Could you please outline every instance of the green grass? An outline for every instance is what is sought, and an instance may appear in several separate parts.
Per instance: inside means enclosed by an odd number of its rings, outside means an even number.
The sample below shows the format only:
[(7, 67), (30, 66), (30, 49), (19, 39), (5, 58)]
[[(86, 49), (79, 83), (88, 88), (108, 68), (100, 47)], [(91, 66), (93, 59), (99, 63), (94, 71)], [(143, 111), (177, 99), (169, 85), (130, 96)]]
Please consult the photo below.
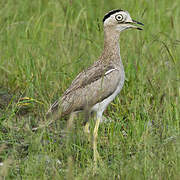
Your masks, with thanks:
[[(0, 91), (1, 98), (0, 105), (0, 162), (4, 162), (0, 169), (0, 177), (7, 179), (139, 179), (179, 179), (180, 175), (180, 59), (180, 23), (179, 19), (180, 13), (180, 4), (178, 0), (150, 1), (120, 1), (114, 0), (110, 1), (50, 0), (21, 0), (17, 1), (9, 0), (1, 0), (0, 5)], [(102, 123), (99, 130), (98, 143), (98, 150), (102, 160), (98, 165), (97, 172), (93, 174), (93, 153), (91, 143), (89, 143), (83, 131), (82, 118), (77, 118), (69, 135), (64, 135), (62, 129), (67, 125), (63, 119), (52, 123), (44, 120), (44, 114), (52, 102), (63, 93), (77, 74), (96, 60), (102, 51), (103, 45), (103, 34), (102, 19), (105, 13), (113, 8), (121, 8), (129, 11), (133, 18), (145, 24), (144, 31), (129, 30), (121, 34), (120, 42), (122, 59), (125, 67), (126, 77), (125, 85), (119, 96), (111, 104), (105, 112), (106, 116), (112, 119), (112, 123)], [(91, 131), (93, 131), (94, 124), (92, 120), (91, 125)], [(11, 98), (7, 101), (6, 96)], [(29, 98), (22, 100), (25, 96)]]

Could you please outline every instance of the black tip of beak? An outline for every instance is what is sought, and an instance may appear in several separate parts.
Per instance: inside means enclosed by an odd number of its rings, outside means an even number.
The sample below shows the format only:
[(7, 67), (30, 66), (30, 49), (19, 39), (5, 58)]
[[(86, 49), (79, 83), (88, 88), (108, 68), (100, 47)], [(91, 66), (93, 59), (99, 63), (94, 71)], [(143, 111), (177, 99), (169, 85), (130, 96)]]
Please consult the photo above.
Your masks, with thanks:
[(137, 27), (138, 30), (144, 30), (141, 28)]
[[(144, 26), (144, 24), (135, 20), (132, 20), (134, 23)], [(142, 30), (140, 27), (139, 31), (141, 29)]]

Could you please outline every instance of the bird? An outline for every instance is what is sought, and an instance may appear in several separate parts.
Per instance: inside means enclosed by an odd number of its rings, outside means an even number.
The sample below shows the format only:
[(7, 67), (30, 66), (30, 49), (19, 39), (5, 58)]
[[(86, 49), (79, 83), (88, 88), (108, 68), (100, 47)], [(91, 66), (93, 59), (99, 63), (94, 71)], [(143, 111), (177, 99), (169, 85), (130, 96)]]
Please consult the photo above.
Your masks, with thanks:
[[(97, 113), (96, 114), (96, 120), (93, 135), (93, 140), (94, 160), (96, 163), (99, 156), (97, 149), (97, 143), (98, 129), (100, 124), (103, 120), (103, 113), (107, 107), (115, 98), (120, 92), (124, 84), (125, 78), (125, 73), (120, 53), (120, 49), (119, 40), (121, 32), (128, 29), (144, 30), (140, 27), (145, 25), (144, 24), (132, 19), (128, 11), (120, 9), (114, 9), (105, 14), (103, 19), (104, 37), (104, 48), (98, 60), (94, 62), (91, 66), (79, 73), (75, 79), (72, 82), (70, 86), (63, 94), (59, 99), (52, 104), (46, 114), (48, 116), (51, 114), (55, 114), (59, 118), (69, 114), (84, 111), (89, 115), (93, 112)], [(87, 132), (89, 128), (89, 122), (87, 122), (85, 128)]]

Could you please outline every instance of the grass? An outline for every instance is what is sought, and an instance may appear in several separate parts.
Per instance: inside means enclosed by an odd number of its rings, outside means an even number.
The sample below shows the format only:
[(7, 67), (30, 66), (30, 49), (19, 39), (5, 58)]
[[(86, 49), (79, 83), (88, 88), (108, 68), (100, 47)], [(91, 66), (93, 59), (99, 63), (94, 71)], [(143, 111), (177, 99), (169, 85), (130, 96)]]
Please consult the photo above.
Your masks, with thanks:
[[(6, 179), (179, 179), (180, 173), (180, 67), (179, 59), (180, 55), (180, 41), (179, 2), (176, 0), (172, 2), (167, 0), (161, 1), (104, 1), (38, 0), (21, 0), (17, 1), (7, 0), (1, 0), (0, 5), (0, 88), (0, 163), (0, 177)], [(132, 17), (145, 24), (144, 31), (136, 31), (130, 30), (122, 33), (120, 41), (122, 59), (125, 67), (126, 77), (125, 85), (120, 94), (106, 110), (105, 115), (112, 119), (112, 123), (102, 123), (99, 130), (98, 145), (98, 150), (102, 159), (95, 173), (93, 173), (93, 154), (91, 145), (88, 141), (82, 129), (82, 117), (77, 118), (68, 136), (65, 136), (62, 130), (67, 124), (63, 119), (52, 123), (45, 121), (43, 117), (50, 104), (63, 93), (77, 74), (96, 60), (102, 51), (103, 45), (103, 34), (102, 19), (105, 13), (113, 8), (121, 8), (129, 11)], [(91, 131), (93, 131), (94, 124), (92, 120), (91, 125)]]

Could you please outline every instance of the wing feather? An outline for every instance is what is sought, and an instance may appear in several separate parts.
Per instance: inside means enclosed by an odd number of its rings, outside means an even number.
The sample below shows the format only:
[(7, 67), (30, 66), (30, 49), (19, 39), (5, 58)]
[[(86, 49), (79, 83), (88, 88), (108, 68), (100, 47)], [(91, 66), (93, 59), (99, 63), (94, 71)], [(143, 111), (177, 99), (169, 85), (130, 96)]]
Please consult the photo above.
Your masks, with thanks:
[[(119, 78), (114, 78), (111, 76), (118, 76), (119, 72), (118, 68), (117, 70), (112, 64), (106, 65), (102, 64), (98, 61), (96, 62), (95, 62), (93, 66), (82, 72), (75, 78), (71, 85), (64, 93), (61, 98), (53, 103), (47, 113), (48, 114), (53, 112), (58, 109), (59, 104), (61, 104), (62, 111), (62, 115), (64, 114), (68, 114), (73, 111), (76, 110), (82, 110), (84, 106), (88, 104), (90, 105), (100, 101), (104, 99), (115, 91), (116, 88), (119, 81)], [(117, 79), (117, 82), (113, 82), (112, 79)], [(105, 93), (104, 91), (103, 93), (104, 89), (106, 89)], [(107, 86), (110, 88), (105, 88)], [(117, 71), (114, 73), (112, 72)]]

